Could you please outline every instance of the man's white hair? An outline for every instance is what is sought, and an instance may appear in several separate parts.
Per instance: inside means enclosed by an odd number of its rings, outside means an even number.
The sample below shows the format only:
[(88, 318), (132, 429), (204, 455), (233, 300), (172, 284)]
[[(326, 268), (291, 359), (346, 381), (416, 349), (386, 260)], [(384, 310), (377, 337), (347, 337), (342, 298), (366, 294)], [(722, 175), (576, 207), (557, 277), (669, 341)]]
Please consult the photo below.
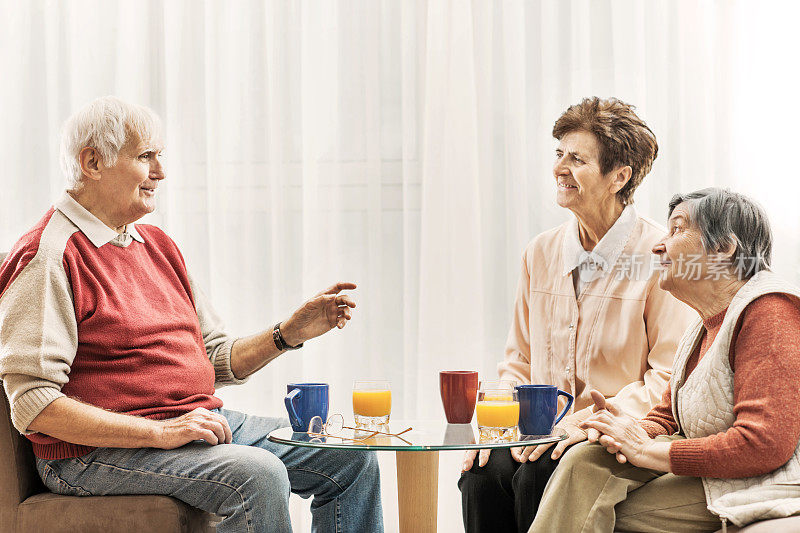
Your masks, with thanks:
[(79, 186), (82, 176), (82, 172), (78, 159), (80, 152), (86, 147), (94, 148), (99, 154), (104, 164), (111, 166), (116, 163), (119, 152), (134, 133), (147, 142), (161, 136), (161, 122), (157, 114), (151, 109), (147, 107), (128, 103), (114, 96), (105, 96), (91, 102), (76, 112), (65, 122), (62, 132), (60, 155), (61, 168), (65, 175), (68, 189), (73, 189)]

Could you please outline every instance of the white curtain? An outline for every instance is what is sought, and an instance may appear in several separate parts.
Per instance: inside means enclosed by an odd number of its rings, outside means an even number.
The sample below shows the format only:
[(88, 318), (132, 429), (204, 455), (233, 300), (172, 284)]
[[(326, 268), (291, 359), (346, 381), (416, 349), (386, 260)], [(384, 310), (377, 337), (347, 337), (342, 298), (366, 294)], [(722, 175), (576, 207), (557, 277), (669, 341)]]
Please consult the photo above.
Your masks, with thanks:
[[(529, 238), (570, 216), (555, 205), (551, 127), (564, 108), (588, 95), (615, 96), (634, 104), (658, 136), (660, 151), (654, 168), (634, 197), (639, 211), (663, 223), (669, 196), (716, 184), (750, 194), (767, 207), (776, 233), (774, 262), (777, 273), (800, 283), (800, 181), (794, 155), (798, 139), (800, 82), (794, 56), (800, 42), (795, 26), (800, 9), (791, 2), (584, 0), (561, 1), (405, 0), (210, 1), (0, 0), (0, 143), (3, 153), (0, 181), (0, 249), (7, 249), (39, 218), (64, 187), (56, 159), (60, 125), (78, 107), (98, 96), (112, 94), (153, 107), (165, 121), (168, 168), (157, 211), (144, 221), (163, 226), (182, 248), (189, 266), (237, 336), (265, 329), (287, 316), (302, 300), (338, 280), (355, 281), (358, 306), (351, 324), (278, 359), (243, 386), (219, 391), (228, 406), (257, 414), (280, 415), (287, 381), (320, 379), (332, 384), (332, 410), (349, 414), (351, 381), (360, 378), (388, 378), (393, 385), (395, 418), (440, 417), (437, 374), (439, 369), (477, 369), (489, 379), (502, 355), (522, 251)], [(440, 493), (440, 531), (460, 530), (455, 465)], [(388, 530), (396, 528), (393, 503), (385, 496)]]

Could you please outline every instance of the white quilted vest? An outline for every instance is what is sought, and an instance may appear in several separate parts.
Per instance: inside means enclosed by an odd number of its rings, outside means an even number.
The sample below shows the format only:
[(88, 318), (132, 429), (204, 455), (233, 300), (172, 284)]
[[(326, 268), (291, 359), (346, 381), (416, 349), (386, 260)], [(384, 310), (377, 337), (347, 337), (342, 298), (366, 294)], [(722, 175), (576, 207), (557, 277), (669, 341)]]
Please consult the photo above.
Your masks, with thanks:
[[(737, 293), (731, 302), (715, 340), (687, 380), (684, 375), (687, 361), (703, 334), (703, 322), (698, 319), (685, 333), (678, 347), (672, 373), (671, 384), (673, 414), (682, 434), (689, 438), (700, 438), (723, 432), (732, 427), (734, 420), (734, 375), (729, 363), (729, 349), (734, 329), (743, 310), (755, 298), (768, 293), (787, 293), (800, 298), (800, 290), (783, 281), (771, 272), (762, 271), (750, 279)], [(800, 443), (790, 461), (771, 473), (754, 477), (735, 479), (702, 478), (709, 510), (739, 526), (758, 520), (785, 517), (800, 512)]]

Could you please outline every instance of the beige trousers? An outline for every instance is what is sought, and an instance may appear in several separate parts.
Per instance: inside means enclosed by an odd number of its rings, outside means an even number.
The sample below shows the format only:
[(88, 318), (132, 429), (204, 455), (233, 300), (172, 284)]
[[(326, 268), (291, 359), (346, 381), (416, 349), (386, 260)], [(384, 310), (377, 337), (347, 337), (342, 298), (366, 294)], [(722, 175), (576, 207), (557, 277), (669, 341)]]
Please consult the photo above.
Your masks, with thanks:
[[(716, 531), (722, 526), (719, 518), (708, 511), (701, 478), (680, 476), (641, 468), (617, 462), (616, 457), (597, 444), (585, 442), (576, 446), (564, 456), (547, 485), (538, 511), (529, 533), (562, 533), (627, 531), (676, 533), (686, 531)], [(657, 437), (658, 440), (675, 440), (681, 436)]]

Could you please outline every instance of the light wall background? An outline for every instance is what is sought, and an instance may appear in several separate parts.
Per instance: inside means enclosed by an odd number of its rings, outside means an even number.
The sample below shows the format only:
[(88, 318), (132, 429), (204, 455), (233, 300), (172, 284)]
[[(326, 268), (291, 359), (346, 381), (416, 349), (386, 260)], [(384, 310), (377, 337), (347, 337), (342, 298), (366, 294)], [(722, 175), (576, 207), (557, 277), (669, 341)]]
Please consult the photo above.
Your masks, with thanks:
[[(0, 249), (7, 249), (39, 219), (64, 186), (57, 159), (60, 124), (75, 110), (95, 97), (111, 94), (152, 107), (162, 116), (166, 129), (167, 179), (161, 184), (159, 209), (143, 221), (161, 225), (178, 242), (192, 271), (236, 335), (259, 331), (286, 317), (303, 300), (339, 279), (357, 282), (355, 319), (347, 326), (273, 362), (243, 386), (219, 391), (228, 407), (265, 415), (281, 415), (286, 382), (323, 379), (332, 385), (332, 410), (348, 414), (352, 379), (390, 378), (394, 395), (393, 417), (441, 417), (437, 372), (442, 369), (476, 369), (490, 379), (503, 352), (522, 251), (531, 237), (571, 216), (555, 205), (552, 124), (566, 107), (586, 96), (615, 96), (634, 104), (659, 138), (659, 158), (635, 196), (638, 211), (663, 223), (670, 194), (716, 185), (749, 194), (766, 206), (775, 230), (774, 268), (783, 276), (800, 284), (800, 166), (797, 162), (800, 82), (796, 60), (800, 6), (789, 1), (544, 0), (540, 1), (394, 0), (218, 1), (0, 0)], [(461, 531), (457, 481), (459, 454), (442, 454), (439, 531)], [(384, 494), (388, 532), (397, 529), (392, 455), (384, 454)], [(294, 503), (297, 529), (309, 529), (307, 512)]]

